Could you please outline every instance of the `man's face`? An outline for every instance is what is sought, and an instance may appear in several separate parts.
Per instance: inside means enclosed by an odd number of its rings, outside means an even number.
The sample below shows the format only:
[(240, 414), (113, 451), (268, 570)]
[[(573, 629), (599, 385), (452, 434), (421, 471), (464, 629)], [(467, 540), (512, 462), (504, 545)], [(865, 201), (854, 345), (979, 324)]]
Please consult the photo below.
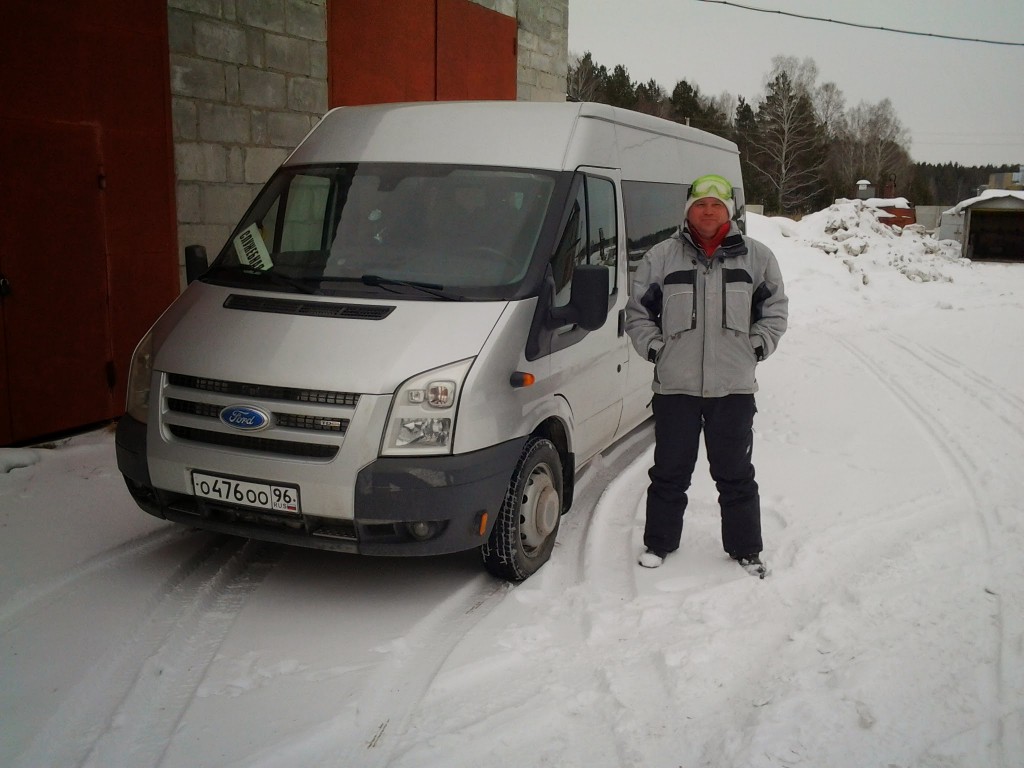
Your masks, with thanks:
[(722, 226), (729, 220), (729, 211), (725, 204), (717, 198), (707, 197), (695, 201), (688, 211), (687, 218), (689, 225), (703, 238), (712, 238)]

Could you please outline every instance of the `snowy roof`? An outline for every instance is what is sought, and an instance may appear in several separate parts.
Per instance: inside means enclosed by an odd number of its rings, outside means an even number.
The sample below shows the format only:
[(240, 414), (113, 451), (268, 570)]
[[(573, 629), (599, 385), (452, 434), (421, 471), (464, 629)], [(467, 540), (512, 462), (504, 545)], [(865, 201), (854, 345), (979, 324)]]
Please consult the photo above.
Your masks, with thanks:
[(877, 208), (899, 208), (908, 209), (912, 207), (910, 203), (906, 198), (900, 197), (896, 198), (869, 198), (864, 201), (865, 205)]
[(1009, 197), (1016, 198), (1024, 201), (1024, 191), (1018, 191), (995, 189), (989, 189), (983, 191), (979, 196), (962, 201), (952, 208), (943, 213), (950, 213), (959, 214), (966, 208), (970, 207), (983, 200), (994, 198)]

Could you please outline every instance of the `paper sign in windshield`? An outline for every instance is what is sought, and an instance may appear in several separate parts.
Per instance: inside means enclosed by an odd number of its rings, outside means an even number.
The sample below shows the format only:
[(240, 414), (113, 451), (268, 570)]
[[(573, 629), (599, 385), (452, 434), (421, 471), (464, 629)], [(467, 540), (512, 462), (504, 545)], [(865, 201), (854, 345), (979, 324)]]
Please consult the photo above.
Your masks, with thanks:
[(273, 263), (270, 257), (269, 252), (259, 231), (257, 224), (253, 223), (239, 234), (234, 240), (234, 246), (240, 262), (258, 270), (265, 271), (273, 267)]

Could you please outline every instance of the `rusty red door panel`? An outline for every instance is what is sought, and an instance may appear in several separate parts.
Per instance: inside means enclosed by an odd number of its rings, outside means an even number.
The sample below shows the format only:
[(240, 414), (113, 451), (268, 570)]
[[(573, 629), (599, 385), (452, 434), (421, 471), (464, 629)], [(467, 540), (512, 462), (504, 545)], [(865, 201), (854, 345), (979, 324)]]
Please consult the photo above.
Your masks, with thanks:
[(101, 163), (97, 130), (94, 125), (27, 120), (0, 119), (0, 146), (15, 149), (22, 161), (6, 164), (0, 182), (0, 271), (10, 284), (6, 295), (0, 298), (5, 340), (6, 396), (9, 443), (113, 418), (116, 414), (110, 384), (112, 356), (107, 308), (108, 288), (99, 170)]

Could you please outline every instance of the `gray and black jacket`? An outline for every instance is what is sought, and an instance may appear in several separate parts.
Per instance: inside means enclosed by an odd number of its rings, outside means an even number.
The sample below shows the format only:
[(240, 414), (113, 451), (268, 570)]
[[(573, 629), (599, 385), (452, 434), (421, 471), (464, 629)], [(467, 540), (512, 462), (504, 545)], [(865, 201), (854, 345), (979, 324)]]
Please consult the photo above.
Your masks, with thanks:
[(743, 236), (734, 221), (728, 234), (710, 261), (694, 243), (685, 223), (674, 235), (649, 249), (633, 276), (626, 311), (626, 330), (639, 354), (655, 363), (653, 390), (659, 394), (679, 394), (707, 397), (754, 393), (757, 389), (755, 370), (757, 362), (772, 354), (787, 327), (788, 304), (778, 263), (772, 251), (760, 242)]

